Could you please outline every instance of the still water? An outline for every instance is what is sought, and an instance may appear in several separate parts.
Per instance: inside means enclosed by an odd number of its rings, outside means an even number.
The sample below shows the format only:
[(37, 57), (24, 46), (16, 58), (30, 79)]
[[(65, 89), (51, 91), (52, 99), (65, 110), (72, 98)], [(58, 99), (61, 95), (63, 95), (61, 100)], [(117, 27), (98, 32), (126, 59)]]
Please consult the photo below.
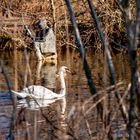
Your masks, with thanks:
[[(18, 91), (27, 86), (32, 85), (42, 85), (48, 88), (57, 93), (61, 89), (59, 80), (57, 77), (57, 72), (61, 66), (67, 66), (72, 73), (66, 76), (66, 87), (67, 92), (65, 97), (60, 100), (55, 101), (48, 103), (48, 101), (41, 103), (41, 109), (39, 109), (35, 101), (31, 101), (31, 106), (28, 106), (27, 102), (22, 100), (19, 101), (15, 99), (16, 105), (13, 105), (9, 95), (8, 88), (7, 84), (5, 80), (4, 75), (1, 69), (0, 78), (0, 140), (10, 139), (8, 135), (12, 134), (16, 140), (52, 140), (57, 139), (64, 140), (68, 139), (70, 140), (77, 139), (81, 140), (98, 139), (103, 139), (104, 126), (101, 121), (97, 115), (97, 111), (95, 107), (89, 108), (94, 105), (94, 100), (89, 100), (91, 96), (87, 83), (86, 77), (82, 68), (82, 62), (79, 55), (78, 50), (71, 48), (62, 48), (58, 52), (57, 60), (46, 61), (42, 62), (37, 62), (35, 56), (33, 52), (22, 51), (2, 52), (0, 55), (0, 59), (3, 60), (4, 68), (11, 89)], [(87, 59), (91, 69), (93, 77), (93, 80), (97, 89), (97, 91), (101, 91), (110, 86), (110, 80), (107, 66), (103, 52), (94, 52), (91, 50), (87, 50)], [(127, 56), (124, 53), (120, 52), (118, 53), (112, 53), (114, 65), (115, 66), (117, 82), (129, 82), (129, 68)], [(118, 133), (117, 137), (121, 137), (123, 132), (118, 131), (114, 132), (114, 138)], [(83, 105), (89, 112), (85, 117), (83, 110)], [(123, 129), (120, 123), (121, 122), (117, 122), (117, 127), (121, 127)], [(111, 125), (116, 127), (116, 121)], [(114, 103), (115, 105), (118, 103)]]

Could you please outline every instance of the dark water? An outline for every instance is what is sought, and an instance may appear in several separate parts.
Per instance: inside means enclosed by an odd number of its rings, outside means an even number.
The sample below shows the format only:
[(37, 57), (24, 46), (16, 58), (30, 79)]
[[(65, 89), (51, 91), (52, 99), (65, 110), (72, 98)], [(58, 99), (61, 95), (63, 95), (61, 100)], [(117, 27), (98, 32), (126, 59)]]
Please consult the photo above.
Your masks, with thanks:
[[(97, 111), (95, 107), (91, 108), (94, 104), (94, 100), (89, 100), (91, 97), (84, 72), (82, 68), (82, 62), (79, 55), (78, 50), (70, 48), (66, 49), (66, 48), (62, 50), (59, 50), (57, 60), (46, 62), (37, 62), (34, 53), (24, 51), (24, 52), (17, 51), (11, 52), (2, 52), (0, 55), (1, 60), (3, 61), (5, 72), (9, 82), (11, 89), (17, 90), (21, 90), (23, 87), (35, 84), (36, 85), (42, 85), (49, 88), (55, 92), (59, 91), (61, 87), (59, 81), (56, 77), (56, 72), (57, 74), (59, 68), (63, 65), (68, 67), (72, 73), (67, 75), (66, 79), (67, 95), (64, 99), (57, 101), (49, 105), (44, 106), (41, 111), (38, 109), (33, 109), (26, 107), (21, 103), (16, 102), (16, 106), (13, 107), (13, 104), (10, 98), (6, 81), (2, 72), (0, 74), (0, 114), (0, 140), (5, 140), (8, 135), (12, 133), (17, 140), (33, 139), (36, 140), (69, 139), (78, 139), (82, 140), (95, 139), (102, 139), (105, 132), (105, 125), (101, 122), (100, 117), (97, 117)], [(94, 52), (91, 50), (87, 50), (87, 58), (93, 75), (93, 79), (97, 89), (97, 91), (103, 90), (110, 86), (110, 81), (108, 69), (103, 52)], [(117, 83), (120, 82), (128, 83), (130, 78), (128, 61), (127, 57), (128, 56), (121, 52), (119, 53), (112, 53), (116, 73)], [(124, 121), (120, 118), (119, 122), (115, 121), (110, 125), (115, 128), (119, 128), (113, 131), (113, 137), (120, 137), (125, 136), (124, 134), (125, 128), (120, 121)], [(118, 120), (119, 110), (114, 120)], [(114, 102), (114, 107), (118, 104)], [(85, 111), (88, 114), (84, 115)], [(64, 114), (60, 112), (64, 111)], [(15, 118), (12, 120), (12, 116)], [(10, 129), (12, 132), (10, 133)]]

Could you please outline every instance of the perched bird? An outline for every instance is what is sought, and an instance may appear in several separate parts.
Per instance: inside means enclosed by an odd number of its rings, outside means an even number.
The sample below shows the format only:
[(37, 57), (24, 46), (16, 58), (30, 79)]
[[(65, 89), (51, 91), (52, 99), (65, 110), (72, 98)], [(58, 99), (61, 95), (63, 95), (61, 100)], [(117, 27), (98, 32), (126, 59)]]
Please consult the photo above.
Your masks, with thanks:
[(67, 73), (65, 72), (69, 72), (70, 74), (70, 72), (66, 66), (61, 66), (59, 70), (59, 73), (58, 74), (60, 78), (61, 85), (61, 89), (59, 94), (55, 93), (54, 92), (50, 90), (45, 87), (38, 85), (32, 85), (23, 89), (23, 90), (19, 92), (12, 90), (12, 94), (13, 93), (17, 95), (17, 97), (22, 98), (23, 98), (23, 99), (28, 97), (30, 98), (39, 99), (37, 100), (41, 99), (48, 100), (58, 99), (64, 97), (66, 94), (66, 88), (64, 76)]

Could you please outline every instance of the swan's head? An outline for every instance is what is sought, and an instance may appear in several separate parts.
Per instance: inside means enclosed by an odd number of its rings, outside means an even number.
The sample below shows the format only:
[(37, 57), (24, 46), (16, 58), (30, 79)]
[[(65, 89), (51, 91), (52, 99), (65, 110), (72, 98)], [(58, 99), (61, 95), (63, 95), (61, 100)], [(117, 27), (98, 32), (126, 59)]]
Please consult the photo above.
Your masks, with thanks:
[(59, 73), (63, 72), (64, 73), (69, 72), (67, 73), (71, 73), (67, 67), (65, 66), (61, 66), (59, 70)]
[(61, 66), (58, 73), (57, 77), (58, 77), (63, 74), (65, 74), (62, 76), (66, 77), (67, 74), (65, 73), (69, 72), (67, 73), (71, 73), (67, 67), (65, 66)]

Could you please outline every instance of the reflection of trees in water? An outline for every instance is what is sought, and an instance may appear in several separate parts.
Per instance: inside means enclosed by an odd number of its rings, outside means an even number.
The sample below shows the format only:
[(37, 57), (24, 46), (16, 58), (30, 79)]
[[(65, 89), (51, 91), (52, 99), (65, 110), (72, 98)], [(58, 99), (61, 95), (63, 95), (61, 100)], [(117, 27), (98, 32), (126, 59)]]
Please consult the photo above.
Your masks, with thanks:
[(55, 89), (56, 81), (57, 64), (57, 62), (53, 63), (43, 63), (42, 61), (38, 61), (37, 64), (36, 75), (36, 79), (37, 77), (36, 81), (40, 81), (43, 86), (51, 89)]
[[(24, 132), (26, 132), (27, 130), (28, 136), (26, 136), (31, 138), (34, 137), (34, 140), (37, 139), (48, 139), (62, 138), (62, 134), (63, 134), (67, 125), (66, 124), (66, 119), (65, 121), (66, 115), (66, 99), (65, 97), (57, 101), (49, 106), (42, 108), (41, 108), (37, 110), (31, 110), (27, 108), (28, 109), (21, 109), (19, 112), (18, 117), (16, 120), (20, 119), (20, 124), (18, 124), (17, 129), (17, 131), (20, 131), (21, 128), (23, 131), (23, 134), (25, 134)], [(24, 124), (28, 124), (25, 126), (24, 128)], [(21, 118), (24, 118), (22, 121)]]
[[(68, 126), (64, 126), (63, 129), (66, 129), (66, 133), (70, 133), (74, 136), (76, 135), (80, 139), (90, 139), (89, 134), (88, 134), (90, 130), (90, 136), (94, 138), (98, 135), (103, 135), (103, 132), (105, 132), (103, 123), (101, 123), (99, 119), (97, 121), (97, 110), (93, 109), (83, 118), (82, 112), (80, 110), (83, 103), (89, 96), (88, 88), (86, 82), (87, 82), (85, 78), (82, 70), (80, 67), (80, 63), (79, 56), (76, 51), (67, 53), (66, 55), (61, 54), (59, 58), (59, 67), (64, 64), (72, 70), (73, 74), (72, 76), (68, 77), (69, 83), (68, 89), (67, 104), (67, 110), (64, 116), (60, 112), (60, 101), (55, 102), (45, 109), (44, 109), (43, 113), (48, 117), (48, 121), (42, 117), (41, 113), (35, 114), (35, 111), (32, 114), (29, 110), (24, 113), (26, 118), (27, 126), (25, 125), (25, 120), (23, 119), (24, 123), (20, 124), (17, 131), (19, 131), (18, 136), (22, 136), (26, 137), (27, 133), (29, 133), (30, 137), (36, 133), (36, 139), (58, 139), (58, 137), (64, 136), (64, 132), (57, 129), (63, 127), (63, 122), (67, 121)], [(94, 76), (95, 76), (96, 84), (99, 85), (99, 76), (96, 74), (100, 73), (102, 77), (103, 75), (105, 64), (104, 65), (103, 55), (95, 54), (91, 53), (87, 58), (89, 62)], [(127, 59), (125, 59), (125, 55), (120, 54), (116, 54), (113, 58), (118, 77), (121, 81), (122, 78), (126, 77), (124, 80), (128, 78), (129, 76)], [(51, 69), (47, 70), (46, 65), (51, 68), (51, 64), (42, 64), (40, 63), (40, 71), (36, 66), (34, 61), (30, 65), (31, 71), (35, 74), (29, 78), (33, 78), (40, 79), (44, 76), (49, 76), (43, 72), (42, 73), (42, 67), (46, 73), (46, 71), (51, 71)], [(102, 93), (102, 96), (110, 94), (114, 96), (114, 92), (110, 87), (107, 91), (104, 87)], [(21, 64), (18, 68), (19, 72), (24, 74), (25, 66)], [(94, 105), (95, 102), (90, 101), (87, 105), (87, 110)], [(124, 86), (120, 86), (121, 92), (122, 94), (125, 89), (123, 90)], [(113, 107), (116, 107), (114, 113), (118, 105), (115, 101)], [(60, 83), (55, 81), (54, 86)], [(86, 120), (89, 125), (89, 129), (86, 125)], [(117, 116), (116, 117), (116, 122), (112, 123), (118, 123)], [(11, 68), (13, 63), (9, 63)], [(101, 84), (106, 84), (101, 80)], [(18, 61), (18, 64), (22, 62), (23, 61)], [(112, 100), (110, 101), (114, 101), (113, 97)], [(38, 75), (34, 73), (39, 73)], [(109, 78), (108, 75), (105, 76)], [(49, 82), (46, 82), (46, 86), (47, 84)], [(66, 121), (63, 121), (63, 117), (64, 119)], [(87, 134), (87, 129), (89, 130)], [(107, 94), (103, 94), (105, 92)], [(27, 131), (27, 127), (29, 127)], [(25, 130), (23, 133), (23, 129)], [(9, 64), (8, 67), (9, 69)], [(36, 120), (35, 118), (36, 115)]]
[(45, 126), (43, 127), (41, 126), (39, 130), (39, 137), (37, 138), (43, 139), (47, 138), (48, 140), (51, 139), (63, 139), (63, 137), (65, 134), (65, 130), (67, 126), (66, 122), (65, 118), (66, 119), (65, 109), (66, 105), (66, 98), (62, 98), (64, 99), (58, 101), (51, 106), (48, 107), (46, 111), (45, 109), (43, 112), (43, 115), (45, 119), (45, 123), (41, 125)]

